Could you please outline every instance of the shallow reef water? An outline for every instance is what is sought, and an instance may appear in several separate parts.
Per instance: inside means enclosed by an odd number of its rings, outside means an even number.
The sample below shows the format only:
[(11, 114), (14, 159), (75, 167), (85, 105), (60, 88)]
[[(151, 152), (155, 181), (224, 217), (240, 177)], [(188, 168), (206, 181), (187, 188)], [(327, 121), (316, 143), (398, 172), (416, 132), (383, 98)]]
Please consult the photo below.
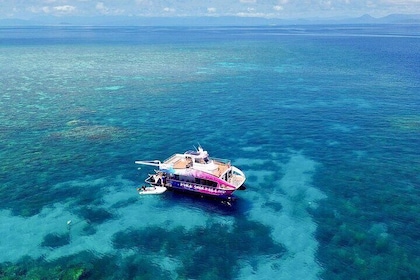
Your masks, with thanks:
[[(219, 28), (85, 27), (45, 27), (11, 28), (14, 32), (0, 32), (0, 185), (0, 279), (420, 279), (420, 154), (419, 149), (420, 73), (418, 68), (420, 41), (418, 25), (401, 26), (303, 26), (298, 30), (292, 27)], [(135, 166), (134, 160), (163, 160), (174, 153), (188, 151), (200, 143), (212, 156), (229, 159), (247, 175), (246, 191), (236, 191), (233, 205), (172, 192), (156, 196), (139, 196), (136, 190), (154, 168)]]

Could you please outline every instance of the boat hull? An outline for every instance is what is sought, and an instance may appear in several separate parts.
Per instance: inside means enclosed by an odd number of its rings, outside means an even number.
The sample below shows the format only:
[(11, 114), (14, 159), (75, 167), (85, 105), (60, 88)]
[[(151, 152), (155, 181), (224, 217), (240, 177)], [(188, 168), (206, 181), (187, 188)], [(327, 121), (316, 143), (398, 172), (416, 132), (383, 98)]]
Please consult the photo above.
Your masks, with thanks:
[(144, 161), (136, 161), (137, 164), (148, 165), (158, 167), (153, 174), (149, 174), (149, 177), (144, 181), (153, 187), (165, 187), (169, 189), (205, 196), (224, 199), (230, 199), (235, 191), (241, 188), (246, 179), (245, 174), (235, 166), (232, 166), (229, 160), (218, 159), (209, 157), (208, 153), (200, 147), (195, 151), (188, 151), (183, 154), (175, 154), (162, 162), (160, 160)]
[(232, 196), (234, 190), (225, 190), (218, 188), (214, 188), (197, 184), (187, 182), (177, 181), (168, 181), (166, 185), (164, 185), (171, 189), (188, 192), (214, 197), (216, 197), (224, 199)]

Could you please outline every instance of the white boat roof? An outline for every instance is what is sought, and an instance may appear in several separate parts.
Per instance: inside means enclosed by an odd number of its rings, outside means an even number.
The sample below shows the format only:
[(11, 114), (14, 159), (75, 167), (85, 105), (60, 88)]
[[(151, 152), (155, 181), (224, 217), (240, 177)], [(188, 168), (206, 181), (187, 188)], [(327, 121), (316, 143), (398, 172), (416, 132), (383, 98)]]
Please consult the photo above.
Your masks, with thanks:
[(230, 167), (230, 161), (219, 159), (209, 158), (208, 152), (199, 147), (197, 151), (188, 151), (183, 154), (175, 154), (170, 157), (161, 164), (166, 165), (171, 167), (175, 169), (185, 169), (189, 168), (198, 170), (206, 172), (218, 177), (222, 176)]

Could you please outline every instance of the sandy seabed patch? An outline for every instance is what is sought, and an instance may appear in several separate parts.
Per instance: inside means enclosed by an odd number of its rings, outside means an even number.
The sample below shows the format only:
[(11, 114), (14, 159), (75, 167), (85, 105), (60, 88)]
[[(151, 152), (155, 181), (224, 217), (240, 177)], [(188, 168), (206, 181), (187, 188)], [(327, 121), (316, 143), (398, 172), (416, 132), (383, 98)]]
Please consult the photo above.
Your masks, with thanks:
[[(286, 247), (287, 253), (280, 258), (265, 256), (259, 256), (250, 261), (241, 263), (240, 273), (237, 279), (317, 279), (322, 269), (316, 260), (316, 252), (319, 244), (315, 238), (316, 224), (307, 211), (308, 207), (316, 207), (318, 201), (326, 198), (325, 194), (311, 185), (312, 176), (316, 168), (317, 163), (298, 152), (291, 154), (288, 162), (284, 164), (279, 163), (279, 173), (284, 174), (279, 181), (272, 182), (273, 186), (267, 193), (262, 190), (255, 190), (249, 189), (247, 196), (252, 198), (253, 207), (247, 213), (249, 219), (257, 221), (272, 228), (272, 238)], [(282, 205), (280, 211), (267, 207), (267, 203)], [(260, 184), (264, 180), (256, 179)], [(259, 176), (264, 176), (264, 172)]]
[[(177, 204), (168, 205), (163, 196), (139, 196), (136, 192), (134, 182), (120, 178), (102, 178), (78, 180), (56, 184), (57, 188), (69, 187), (86, 188), (101, 192), (100, 202), (94, 205), (110, 212), (113, 217), (95, 225), (95, 233), (87, 234), (83, 231), (90, 222), (79, 215), (75, 208), (75, 198), (69, 198), (45, 208), (38, 214), (27, 218), (12, 215), (10, 211), (4, 210), (0, 211), (1, 234), (0, 245), (0, 262), (15, 261), (26, 255), (35, 258), (42, 257), (48, 261), (90, 250), (98, 254), (134, 254), (128, 250), (124, 252), (114, 249), (112, 242), (114, 234), (120, 231), (142, 229), (156, 226), (170, 228), (181, 226), (188, 230), (198, 227), (204, 227), (209, 223), (234, 224), (235, 217), (215, 215), (200, 208), (190, 208)], [(268, 189), (265, 180), (269, 178), (275, 178), (273, 171), (263, 172), (256, 170), (250, 170), (246, 172), (257, 178), (253, 183), (257, 186), (240, 193), (241, 199), (250, 199), (252, 207), (244, 213), (246, 218), (263, 224), (272, 228), (272, 239), (285, 246), (287, 253), (281, 256), (251, 256), (247, 260), (239, 261), (240, 270), (237, 279), (316, 279), (322, 269), (316, 261), (315, 255), (318, 245), (314, 236), (316, 225), (308, 211), (308, 207), (316, 207), (317, 203), (326, 196), (311, 185), (312, 176), (315, 171), (317, 163), (297, 152), (291, 154), (288, 162), (272, 161), (278, 165), (279, 174), (284, 175), (276, 181), (271, 182), (272, 186)], [(47, 234), (70, 235), (68, 244), (53, 248), (41, 246)], [(163, 270), (172, 271), (179, 265), (176, 259), (166, 258), (162, 266)], [(281, 205), (277, 210), (275, 205)]]
[[(42, 257), (48, 261), (75, 254), (85, 251), (91, 251), (97, 254), (112, 254), (118, 251), (113, 248), (112, 239), (114, 234), (120, 231), (142, 229), (153, 226), (162, 226), (169, 229), (181, 226), (188, 230), (199, 226), (204, 227), (209, 220), (226, 224), (233, 223), (233, 218), (225, 217), (215, 218), (199, 208), (190, 209), (177, 204), (168, 206), (160, 196), (138, 196), (135, 187), (135, 183), (121, 178), (116, 178), (110, 182), (106, 179), (101, 178), (86, 181), (78, 180), (57, 184), (56, 187), (72, 186), (78, 188), (92, 188), (93, 192), (99, 189), (105, 193), (101, 199), (101, 203), (94, 206), (108, 210), (114, 217), (96, 225), (94, 234), (85, 234), (84, 229), (90, 222), (77, 214), (77, 207), (72, 199), (67, 199), (61, 203), (56, 203), (43, 209), (39, 214), (26, 218), (12, 215), (10, 211), (6, 210), (0, 211), (0, 236), (3, 236), (0, 240), (0, 262), (14, 262), (25, 256), (36, 258)], [(70, 243), (54, 248), (42, 246), (44, 239), (48, 234), (64, 235), (69, 233)]]

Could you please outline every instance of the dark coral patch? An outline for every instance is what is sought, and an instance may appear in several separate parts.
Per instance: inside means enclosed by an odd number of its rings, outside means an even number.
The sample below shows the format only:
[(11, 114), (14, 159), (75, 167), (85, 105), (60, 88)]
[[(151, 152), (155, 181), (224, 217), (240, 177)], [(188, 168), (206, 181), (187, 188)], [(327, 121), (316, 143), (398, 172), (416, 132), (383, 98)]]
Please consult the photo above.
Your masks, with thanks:
[(285, 253), (285, 249), (282, 245), (275, 242), (269, 237), (271, 233), (269, 228), (259, 223), (245, 220), (237, 220), (233, 227), (221, 224), (211, 224), (205, 227), (200, 227), (190, 230), (186, 230), (181, 227), (169, 230), (164, 228), (152, 227), (141, 230), (120, 231), (113, 236), (113, 246), (118, 249), (136, 249), (143, 254), (153, 252), (160, 252), (175, 257), (181, 261), (182, 266), (177, 273), (181, 276), (190, 279), (231, 279), (238, 268), (236, 260), (249, 258), (260, 254), (269, 255), (281, 256)]
[(66, 245), (70, 243), (70, 237), (69, 233), (64, 233), (66, 234), (47, 234), (44, 238), (43, 242), (42, 242), (41, 246), (46, 247), (56, 248), (59, 247)]
[(80, 215), (87, 221), (91, 224), (100, 224), (104, 222), (113, 218), (113, 214), (104, 209), (100, 208), (86, 207), (87, 208), (82, 208), (79, 212)]

